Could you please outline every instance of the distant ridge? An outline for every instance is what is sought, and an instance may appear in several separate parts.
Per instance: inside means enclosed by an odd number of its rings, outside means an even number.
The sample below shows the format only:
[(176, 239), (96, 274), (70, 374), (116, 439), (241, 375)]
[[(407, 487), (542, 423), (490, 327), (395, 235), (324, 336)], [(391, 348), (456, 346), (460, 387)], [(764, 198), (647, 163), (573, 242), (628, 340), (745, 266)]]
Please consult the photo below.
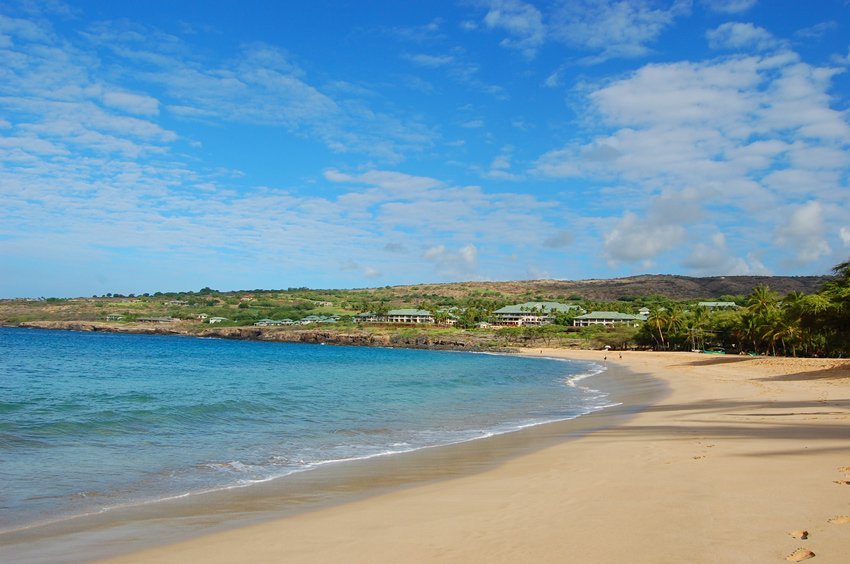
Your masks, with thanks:
[(537, 280), (498, 282), (468, 282), (396, 286), (385, 289), (392, 293), (402, 295), (412, 292), (455, 297), (462, 297), (474, 292), (496, 292), (513, 296), (519, 296), (531, 294), (564, 299), (573, 296), (591, 300), (617, 300), (623, 298), (659, 295), (676, 300), (703, 299), (719, 298), (724, 295), (748, 295), (756, 286), (764, 285), (783, 296), (792, 292), (814, 293), (831, 277), (825, 276), (734, 276), (694, 277), (675, 275), (648, 274), (621, 278), (576, 280)]

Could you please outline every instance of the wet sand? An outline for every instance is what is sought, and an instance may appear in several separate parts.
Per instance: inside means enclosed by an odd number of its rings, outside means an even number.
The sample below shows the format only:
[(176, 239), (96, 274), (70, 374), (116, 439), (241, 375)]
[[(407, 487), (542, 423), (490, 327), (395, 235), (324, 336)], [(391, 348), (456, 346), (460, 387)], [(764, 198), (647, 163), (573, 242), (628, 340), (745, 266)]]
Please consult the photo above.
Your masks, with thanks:
[[(496, 438), (366, 464), (342, 482), (329, 480), (329, 496), (307, 501), (299, 512), (275, 513), (286, 497), (278, 490), (258, 491), (255, 501), (243, 500), (244, 521), (218, 517), (207, 499), (195, 514), (181, 514), (187, 504), (178, 505), (167, 519), (129, 520), (124, 533), (137, 536), (124, 549), (161, 544), (113, 559), (117, 562), (777, 562), (813, 558), (815, 562), (847, 562), (850, 541), (850, 362), (838, 360), (758, 358), (677, 353), (607, 353), (612, 370), (592, 386), (632, 389), (634, 401), (569, 422), (545, 426)], [(603, 361), (604, 352), (535, 350), (528, 353)], [(169, 532), (179, 523), (187, 524), (195, 538), (169, 544)], [(666, 393), (637, 414), (633, 406), (659, 395), (652, 381), (666, 383)], [(111, 536), (104, 533), (103, 545), (118, 552), (113, 527)], [(149, 537), (158, 527), (163, 536)]]
[[(850, 551), (850, 442), (850, 366), (847, 361), (714, 356), (686, 353), (628, 353), (621, 359), (609, 352), (607, 362), (656, 376), (667, 384), (670, 392), (657, 403), (627, 419), (574, 440), (562, 440), (475, 473), (415, 485), (286, 518), (235, 529), (125, 556), (119, 562), (689, 562), (770, 562), (814, 558), (816, 562), (846, 562)], [(602, 352), (535, 351), (531, 353), (601, 360)]]
[(625, 370), (612, 365), (605, 371), (584, 381), (580, 385), (607, 391), (609, 400), (622, 404), (572, 420), (540, 425), (493, 437), (395, 455), (328, 465), (247, 487), (195, 495), (143, 505), (112, 509), (106, 512), (0, 534), (0, 561), (33, 562), (78, 562), (102, 559), (254, 524), (267, 522), (424, 484), (471, 475), (494, 468), (508, 459), (525, 455), (618, 423), (653, 402), (664, 390), (663, 384), (654, 378), (634, 375), (624, 378)]

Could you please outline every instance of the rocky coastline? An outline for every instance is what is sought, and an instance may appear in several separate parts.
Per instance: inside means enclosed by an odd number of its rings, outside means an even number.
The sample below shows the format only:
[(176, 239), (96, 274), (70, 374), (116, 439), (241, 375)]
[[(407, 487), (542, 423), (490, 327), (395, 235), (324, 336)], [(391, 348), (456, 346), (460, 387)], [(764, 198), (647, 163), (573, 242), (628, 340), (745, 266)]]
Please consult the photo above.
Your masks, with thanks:
[(388, 347), (440, 350), (455, 350), (479, 352), (511, 352), (515, 349), (498, 345), (494, 336), (485, 334), (457, 333), (450, 335), (435, 334), (423, 329), (414, 333), (393, 331), (375, 332), (359, 329), (300, 328), (296, 329), (287, 328), (247, 326), (200, 327), (196, 324), (166, 323), (113, 323), (93, 321), (66, 320), (62, 321), (29, 321), (11, 325), (15, 327), (57, 330), (165, 335), (178, 335), (205, 338), (211, 338), (351, 346)]

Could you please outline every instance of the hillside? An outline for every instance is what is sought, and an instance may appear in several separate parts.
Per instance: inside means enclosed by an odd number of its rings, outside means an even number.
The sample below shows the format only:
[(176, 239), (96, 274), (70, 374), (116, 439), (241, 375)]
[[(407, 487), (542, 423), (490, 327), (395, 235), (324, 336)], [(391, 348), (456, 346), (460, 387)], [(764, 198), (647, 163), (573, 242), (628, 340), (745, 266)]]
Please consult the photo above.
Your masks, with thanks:
[(251, 325), (260, 318), (300, 320), (309, 315), (349, 316), (378, 307), (398, 308), (415, 307), (473, 307), (479, 316), (485, 318), (489, 311), (507, 304), (531, 301), (552, 301), (582, 303), (586, 306), (627, 312), (656, 301), (658, 297), (676, 301), (715, 300), (724, 299), (740, 301), (758, 285), (765, 285), (781, 296), (793, 292), (814, 293), (828, 277), (775, 277), (749, 276), (700, 278), (668, 275), (644, 275), (624, 278), (571, 281), (547, 280), (429, 284), (346, 290), (295, 288), (284, 290), (260, 290), (221, 292), (207, 288), (197, 292), (160, 292), (138, 296), (107, 295), (98, 297), (65, 299), (53, 298), (34, 300), (0, 300), (0, 325), (34, 321), (84, 321), (105, 320), (107, 315), (120, 315), (125, 322), (148, 316), (165, 316), (198, 322), (207, 317), (219, 316), (236, 325)]
[[(675, 300), (714, 299), (726, 295), (748, 295), (757, 285), (766, 285), (782, 296), (792, 292), (814, 293), (829, 277), (823, 276), (749, 276), (693, 277), (673, 275), (640, 275), (626, 278), (578, 280), (538, 280), (503, 282), (473, 282), (396, 286), (383, 289), (386, 293), (398, 296), (420, 294), (459, 298), (475, 294), (498, 294), (521, 297), (533, 295), (543, 297), (608, 301), (635, 297), (662, 296)], [(365, 293), (373, 290), (358, 290)]]

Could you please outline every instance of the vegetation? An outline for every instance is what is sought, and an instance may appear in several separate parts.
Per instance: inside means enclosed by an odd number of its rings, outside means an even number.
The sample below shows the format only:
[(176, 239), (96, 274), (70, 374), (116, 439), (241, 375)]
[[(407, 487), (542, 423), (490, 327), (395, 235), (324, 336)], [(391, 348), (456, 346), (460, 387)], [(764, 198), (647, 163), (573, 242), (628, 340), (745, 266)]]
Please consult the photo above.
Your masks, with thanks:
[[(309, 316), (335, 316), (335, 329), (354, 330), (353, 316), (361, 312), (384, 313), (391, 309), (413, 307), (431, 312), (437, 322), (437, 327), (395, 328), (359, 328), (363, 331), (392, 331), (400, 335), (426, 333), (432, 337), (465, 335), (486, 340), (496, 346), (535, 346), (637, 348), (668, 350), (701, 350), (732, 353), (801, 356), (844, 356), (850, 354), (850, 260), (834, 267), (832, 277), (765, 277), (745, 279), (756, 283), (744, 291), (745, 282), (735, 277), (702, 279), (668, 276), (649, 276), (609, 281), (587, 281), (580, 284), (555, 281), (538, 281), (499, 283), (435, 284), (351, 290), (313, 290), (306, 288), (222, 292), (206, 287), (198, 291), (124, 295), (110, 293), (90, 298), (43, 298), (35, 300), (0, 300), (0, 323), (11, 324), (33, 321), (104, 321), (107, 315), (121, 315), (121, 323), (131, 323), (145, 317), (172, 317), (183, 321), (188, 332), (205, 328), (202, 318), (217, 317), (227, 318), (220, 326), (246, 326), (264, 318), (301, 320)], [(577, 305), (585, 310), (636, 313), (643, 307), (651, 312), (641, 327), (572, 327), (575, 311), (557, 314), (552, 325), (479, 329), (480, 323), (490, 321), (493, 312), (502, 306), (530, 301), (552, 301)], [(725, 309), (700, 307), (697, 302), (709, 299), (736, 303), (740, 307)]]
[(744, 307), (740, 309), (710, 312), (700, 306), (684, 310), (679, 304), (663, 308), (654, 308), (636, 336), (637, 344), (667, 350), (701, 350), (712, 349), (717, 351), (790, 356), (845, 356), (850, 354), (850, 261), (838, 265), (833, 269), (834, 277), (823, 284), (820, 290), (811, 294), (792, 292), (782, 297), (765, 285), (756, 286), (743, 301)]

